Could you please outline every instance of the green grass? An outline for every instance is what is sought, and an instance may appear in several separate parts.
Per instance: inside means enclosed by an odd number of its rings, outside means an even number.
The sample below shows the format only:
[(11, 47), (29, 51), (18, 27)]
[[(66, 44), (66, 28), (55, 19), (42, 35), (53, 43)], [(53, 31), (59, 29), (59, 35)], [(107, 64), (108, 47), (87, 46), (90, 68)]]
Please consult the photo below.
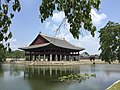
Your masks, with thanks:
[(113, 86), (108, 89), (106, 90), (120, 90), (120, 80), (119, 82), (113, 85), (111, 85)]

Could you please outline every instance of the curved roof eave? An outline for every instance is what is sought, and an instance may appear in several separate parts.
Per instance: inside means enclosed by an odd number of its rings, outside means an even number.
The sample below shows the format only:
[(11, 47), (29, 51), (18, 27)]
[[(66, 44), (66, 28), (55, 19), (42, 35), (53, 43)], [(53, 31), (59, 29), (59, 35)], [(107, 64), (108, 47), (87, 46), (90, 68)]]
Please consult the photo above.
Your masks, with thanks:
[(18, 48), (23, 50), (27, 50), (30, 49), (28, 50), (33, 49), (43, 47), (47, 46), (51, 43), (44, 43), (46, 44), (34, 45), (26, 47)]

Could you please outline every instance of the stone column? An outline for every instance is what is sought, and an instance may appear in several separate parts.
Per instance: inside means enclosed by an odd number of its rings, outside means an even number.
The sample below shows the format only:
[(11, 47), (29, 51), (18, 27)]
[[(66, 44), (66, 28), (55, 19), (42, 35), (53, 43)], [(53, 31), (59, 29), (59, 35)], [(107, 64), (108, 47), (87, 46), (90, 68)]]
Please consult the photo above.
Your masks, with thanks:
[(52, 54), (50, 54), (50, 61), (52, 61)]
[(71, 61), (70, 56), (69, 54), (68, 58), (69, 56), (69, 61)]
[(59, 61), (56, 59), (58, 59), (56, 54), (55, 57), (55, 61)]
[(66, 54), (64, 57), (64, 61), (66, 61)]
[(46, 54), (45, 59), (45, 61), (48, 61), (48, 56)]
[(45, 62), (46, 57), (44, 53), (43, 59)]
[(32, 60), (31, 51), (30, 53), (30, 62)]
[(80, 61), (80, 55), (78, 53), (78, 61)]
[(35, 60), (35, 56), (33, 54), (32, 56), (32, 60), (34, 61)]
[(73, 61), (73, 54), (71, 57), (71, 61)]
[(62, 61), (62, 55), (60, 55), (60, 61)]

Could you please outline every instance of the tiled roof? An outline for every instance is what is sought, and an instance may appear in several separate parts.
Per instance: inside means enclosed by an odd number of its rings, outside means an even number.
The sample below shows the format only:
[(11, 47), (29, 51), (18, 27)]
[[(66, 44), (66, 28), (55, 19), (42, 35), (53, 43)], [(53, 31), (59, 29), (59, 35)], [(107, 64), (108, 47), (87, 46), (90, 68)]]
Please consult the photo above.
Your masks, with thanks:
[(81, 50), (79, 51), (84, 50), (86, 49), (79, 47), (77, 47), (71, 44), (67, 41), (64, 39), (57, 38), (48, 36), (47, 35), (39, 34), (40, 35), (48, 41), (50, 42), (48, 43), (41, 44), (37, 45), (34, 45), (26, 47), (20, 48), (19, 49), (27, 50), (28, 49), (32, 49), (48, 46), (46, 45), (52, 44), (58, 47), (69, 49), (76, 50)]
[(78, 50), (84, 50), (84, 48), (78, 47), (73, 45), (64, 39), (57, 38), (48, 36), (46, 35), (41, 35), (51, 43), (56, 46), (69, 49)]
[(44, 47), (50, 44), (51, 43), (47, 43), (43, 44), (35, 45), (24, 47), (18, 49), (22, 49), (25, 50), (28, 49), (33, 49), (41, 47)]

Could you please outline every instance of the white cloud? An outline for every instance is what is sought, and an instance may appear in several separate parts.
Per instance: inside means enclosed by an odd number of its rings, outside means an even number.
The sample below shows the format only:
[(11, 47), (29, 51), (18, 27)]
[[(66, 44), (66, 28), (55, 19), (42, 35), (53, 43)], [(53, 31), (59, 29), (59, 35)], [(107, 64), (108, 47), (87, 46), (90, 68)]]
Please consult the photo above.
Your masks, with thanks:
[(16, 39), (15, 38), (12, 38), (7, 41), (11, 43), (16, 42)]
[(93, 22), (95, 25), (100, 24), (102, 20), (103, 20), (108, 17), (107, 16), (105, 13), (99, 13), (101, 14), (97, 13), (94, 9), (91, 9), (91, 14)]
[(10, 48), (13, 50), (19, 50), (17, 49), (21, 47), (25, 45), (21, 45), (21, 43), (17, 43), (19, 42), (14, 38), (12, 38), (7, 41), (10, 42)]
[(73, 34), (68, 33), (68, 34), (61, 33), (62, 38), (63, 37), (72, 44), (76, 46), (82, 47), (85, 48), (85, 52), (86, 51), (90, 54), (97, 54), (101, 52), (97, 50), (99, 49), (100, 46), (99, 43), (98, 34), (95, 35), (95, 37), (92, 37), (90, 34), (82, 37), (79, 38), (81, 39), (74, 39), (72, 35)]
[[(95, 25), (102, 23), (100, 22), (107, 18), (107, 15), (104, 13), (99, 13), (93, 9), (91, 9), (91, 14), (93, 22)], [(65, 15), (63, 11), (56, 13), (53, 14), (52, 20), (55, 22), (60, 22), (64, 19)]]
[(60, 22), (64, 19), (65, 15), (63, 11), (56, 13), (53, 14), (52, 20), (56, 22)]
[(88, 53), (93, 54), (100, 53), (100, 51), (98, 51), (99, 47), (100, 47), (99, 42), (98, 36), (97, 33), (95, 37), (93, 37), (90, 35), (80, 38), (79, 42), (81, 46), (85, 48)]
[(14, 50), (18, 49), (18, 46), (20, 46), (16, 44), (17, 40), (14, 38), (12, 38), (7, 41), (10, 42), (10, 46), (12, 50)]
[(45, 27), (46, 29), (49, 28), (50, 22), (46, 22)]

